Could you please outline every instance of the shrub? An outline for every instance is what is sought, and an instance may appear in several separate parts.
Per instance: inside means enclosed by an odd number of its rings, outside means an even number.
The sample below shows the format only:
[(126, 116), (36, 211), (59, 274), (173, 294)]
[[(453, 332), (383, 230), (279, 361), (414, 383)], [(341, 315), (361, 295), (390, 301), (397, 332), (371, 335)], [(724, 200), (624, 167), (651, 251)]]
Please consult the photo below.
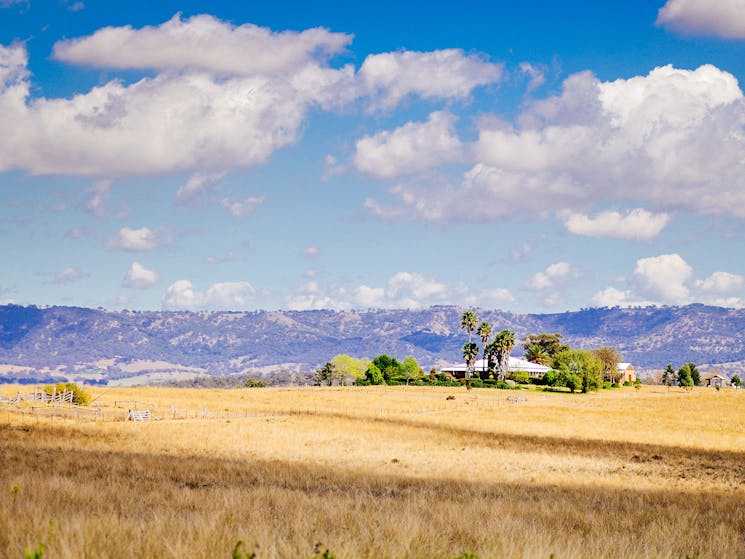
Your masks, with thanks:
[(482, 379), (476, 378), (472, 378), (474, 379), (468, 379), (467, 384), (468, 388), (483, 388), (484, 386), (484, 382)]
[(548, 370), (542, 378), (544, 385), (549, 386), (556, 386), (559, 378), (558, 372), (554, 370)]
[(629, 381), (625, 381), (623, 384), (623, 386), (628, 387), (628, 386), (632, 386), (632, 383)]
[(48, 385), (43, 388), (44, 391), (49, 394), (54, 394), (55, 390), (58, 394), (65, 391), (65, 390), (72, 391), (73, 395), (73, 403), (79, 405), (85, 405), (89, 403), (90, 399), (90, 395), (84, 390), (76, 384), (71, 382), (65, 383), (58, 383), (55, 385)]
[(527, 372), (523, 371), (517, 371), (509, 373), (508, 378), (520, 384), (530, 384), (530, 376)]

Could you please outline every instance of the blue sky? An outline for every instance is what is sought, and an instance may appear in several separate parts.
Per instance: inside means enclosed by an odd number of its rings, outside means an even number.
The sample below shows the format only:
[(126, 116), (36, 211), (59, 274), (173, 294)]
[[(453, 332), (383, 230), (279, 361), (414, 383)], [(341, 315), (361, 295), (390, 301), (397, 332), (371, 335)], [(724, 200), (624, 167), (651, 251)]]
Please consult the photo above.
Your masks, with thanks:
[(3, 239), (0, 302), (111, 308), (188, 310), (413, 308), (447, 304), (528, 312), (555, 312), (593, 306), (704, 303), (732, 307), (745, 306), (744, 222), (745, 210), (745, 13), (739, 0), (679, 0), (612, 3), (570, 2), (429, 2), (426, 9), (394, 2), (261, 3), (41, 1), (0, 0), (0, 230)]

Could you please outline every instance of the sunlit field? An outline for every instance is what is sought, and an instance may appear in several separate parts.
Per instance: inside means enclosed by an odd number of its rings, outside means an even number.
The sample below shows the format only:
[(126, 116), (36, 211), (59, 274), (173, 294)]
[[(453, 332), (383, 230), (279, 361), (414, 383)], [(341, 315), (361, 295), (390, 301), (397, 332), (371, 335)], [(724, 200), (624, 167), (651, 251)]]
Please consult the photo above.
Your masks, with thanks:
[[(484, 558), (660, 557), (667, 558), (745, 557), (745, 391), (700, 389), (689, 392), (661, 387), (625, 388), (587, 395), (525, 392), (526, 401), (513, 402), (516, 391), (402, 387), (201, 390), (148, 388), (91, 389), (94, 413), (59, 413), (52, 417), (39, 404), (0, 405), (0, 556), (13, 558), (44, 544), (43, 557), (230, 557), (238, 540), (246, 543), (241, 549), (258, 557), (313, 557), (317, 542), (341, 558), (421, 557), (454, 558), (469, 553)], [(147, 422), (124, 421), (129, 409), (147, 409), (158, 419)], [(0, 394), (8, 396), (30, 388), (0, 387)]]

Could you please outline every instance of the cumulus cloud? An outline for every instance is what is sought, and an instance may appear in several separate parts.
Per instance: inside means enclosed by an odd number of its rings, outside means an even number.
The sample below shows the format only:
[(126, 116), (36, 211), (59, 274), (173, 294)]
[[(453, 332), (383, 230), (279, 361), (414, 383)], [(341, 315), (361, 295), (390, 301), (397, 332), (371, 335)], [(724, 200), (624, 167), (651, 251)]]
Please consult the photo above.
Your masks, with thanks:
[(638, 260), (632, 274), (632, 282), (639, 294), (653, 300), (667, 301), (677, 304), (685, 304), (690, 302), (690, 292), (686, 285), (693, 275), (693, 268), (678, 254), (666, 254), (655, 257), (643, 258)]
[(593, 217), (579, 213), (567, 212), (563, 217), (564, 227), (572, 234), (593, 237), (609, 237), (621, 239), (640, 241), (648, 241), (657, 237), (669, 222), (670, 217), (667, 213), (654, 214), (638, 207), (623, 214), (613, 211), (601, 212)]
[[(475, 164), (458, 179), (416, 177), (398, 184), (390, 191), (404, 209), (401, 214), (428, 221), (451, 222), (455, 219), (490, 220), (526, 215), (540, 218), (562, 210), (585, 212), (598, 204), (612, 202), (642, 204), (656, 214), (678, 209), (710, 214), (726, 214), (745, 219), (745, 191), (742, 187), (745, 165), (742, 154), (745, 150), (745, 102), (737, 80), (732, 75), (708, 64), (695, 70), (682, 70), (668, 66), (656, 68), (647, 75), (603, 83), (587, 71), (565, 79), (561, 94), (530, 103), (513, 125), (491, 117), (479, 120), (479, 137), (470, 149)], [(386, 208), (379, 201), (371, 200), (368, 208)]]
[(115, 69), (152, 69), (156, 73), (128, 84), (116, 79), (67, 98), (32, 97), (26, 48), (21, 44), (0, 47), (0, 119), (6, 132), (0, 138), (0, 170), (22, 169), (33, 175), (46, 174), (117, 177), (171, 173), (192, 173), (192, 179), (181, 189), (176, 202), (184, 202), (207, 186), (211, 176), (238, 168), (248, 168), (264, 163), (275, 151), (299, 140), (309, 109), (338, 110), (364, 98), (372, 106), (390, 109), (409, 95), (438, 100), (467, 98), (474, 88), (500, 80), (502, 67), (456, 49), (427, 52), (404, 51), (369, 55), (357, 72), (352, 64), (333, 68), (328, 60), (345, 49), (353, 37), (319, 28), (279, 32), (249, 24), (236, 26), (204, 14), (184, 19), (178, 14), (167, 23), (135, 29), (129, 26), (103, 28), (88, 36), (60, 41), (54, 47), (54, 58), (65, 62)]
[(431, 114), (425, 123), (410, 122), (392, 131), (384, 131), (371, 136), (366, 136), (357, 141), (354, 159), (355, 167), (360, 171), (384, 178), (390, 178), (400, 175), (424, 170), (441, 164), (461, 160), (461, 143), (454, 129), (456, 117), (447, 111), (438, 111)]
[(221, 256), (211, 255), (206, 257), (205, 261), (210, 264), (218, 264), (230, 262), (236, 260), (236, 253), (232, 250)]
[(537, 290), (543, 290), (555, 288), (578, 275), (578, 271), (567, 262), (558, 262), (548, 266), (545, 270), (537, 273), (532, 276), (528, 282), (528, 287)]
[(336, 285), (324, 285), (316, 279), (310, 279), (294, 290), (286, 299), (287, 308), (295, 310), (325, 309), (396, 308), (416, 309), (436, 304), (446, 304), (459, 303), (500, 306), (514, 304), (514, 299), (507, 289), (493, 288), (483, 290), (475, 294), (470, 294), (467, 287), (460, 285), (450, 286), (421, 274), (412, 272), (398, 272), (392, 276), (382, 285), (362, 285), (352, 288), (347, 288)]
[(0, 139), (0, 171), (20, 167), (32, 174), (94, 175), (112, 177), (180, 172), (191, 172), (212, 175), (234, 168), (247, 168), (265, 162), (272, 153), (296, 140), (309, 106), (328, 101), (329, 92), (349, 71), (316, 67), (289, 77), (264, 74), (222, 77), (203, 72), (162, 73), (127, 85), (115, 80), (67, 99), (30, 98), (26, 53), (22, 45), (0, 48), (0, 116), (5, 132)]
[(231, 282), (215, 283), (203, 292), (196, 290), (190, 280), (178, 280), (168, 287), (161, 301), (163, 309), (168, 310), (240, 310), (248, 308), (252, 300), (255, 290), (248, 282)]
[(638, 259), (630, 275), (623, 279), (624, 286), (620, 288), (609, 286), (602, 289), (595, 294), (592, 300), (596, 306), (636, 306), (670, 304), (683, 305), (695, 302), (730, 307), (745, 307), (745, 277), (727, 272), (718, 271), (703, 279), (695, 279), (695, 271), (678, 253)]
[(734, 274), (726, 272), (715, 272), (710, 276), (702, 280), (697, 280), (695, 285), (699, 289), (707, 293), (718, 295), (729, 295), (741, 291), (745, 288), (745, 278), (741, 275)]
[(485, 308), (504, 309), (515, 305), (516, 301), (511, 292), (505, 288), (490, 288), (479, 291), (476, 295), (467, 296), (465, 302), (467, 305)]
[(221, 206), (229, 212), (234, 217), (238, 218), (247, 217), (253, 214), (255, 211), (264, 201), (264, 197), (248, 197), (242, 200), (231, 200), (226, 198), (221, 201)]
[(54, 46), (54, 58), (63, 61), (107, 68), (142, 68), (162, 70), (194, 69), (226, 75), (242, 75), (292, 72), (316, 58), (324, 58), (343, 51), (352, 40), (352, 35), (331, 32), (320, 27), (298, 32), (287, 31), (278, 33), (269, 29), (250, 24), (235, 26), (208, 15), (197, 15), (183, 20), (180, 14), (176, 14), (172, 19), (160, 25), (134, 29), (130, 26), (103, 28), (86, 37), (61, 41)]
[(528, 280), (526, 284), (527, 288), (534, 291), (539, 298), (541, 303), (546, 306), (555, 306), (561, 303), (565, 300), (565, 292), (577, 278), (581, 277), (581, 273), (577, 268), (566, 262), (558, 262), (550, 265), (544, 270), (536, 273)]
[(133, 252), (137, 252), (153, 250), (159, 246), (159, 242), (158, 235), (148, 227), (144, 227), (137, 229), (133, 229), (125, 227), (120, 229), (119, 233), (107, 243), (106, 248), (109, 250), (120, 250)]
[(303, 251), (303, 255), (308, 258), (313, 259), (319, 256), (321, 252), (320, 248), (316, 246), (307, 246)]
[(731, 39), (745, 39), (745, 0), (668, 0), (664, 6), (659, 10), (656, 24), (685, 34), (694, 35), (714, 36)]
[(352, 308), (347, 292), (344, 288), (334, 286), (322, 287), (316, 280), (311, 280), (302, 284), (291, 293), (286, 299), (286, 305), (289, 310), (320, 310), (324, 309), (339, 310)]
[(111, 188), (112, 182), (113, 181), (106, 179), (94, 182), (87, 192), (89, 196), (86, 202), (86, 207), (94, 216), (101, 218), (106, 216), (108, 212), (108, 208), (107, 206)]
[(154, 285), (159, 280), (159, 274), (152, 270), (146, 268), (138, 262), (133, 262), (126, 273), (122, 282), (122, 286), (126, 288), (146, 289)]
[(500, 82), (503, 74), (503, 65), (489, 62), (474, 54), (469, 55), (460, 49), (444, 49), (428, 52), (404, 51), (368, 55), (357, 73), (363, 88), (371, 98), (372, 109), (392, 109), (408, 96), (414, 94), (428, 100), (455, 99), (467, 99), (476, 87)]
[(177, 205), (185, 205), (195, 200), (201, 193), (210, 188), (224, 175), (224, 173), (210, 174), (197, 173), (189, 177), (185, 184), (178, 189), (174, 200)]
[(526, 90), (528, 93), (536, 89), (545, 83), (545, 68), (542, 66), (533, 64), (526, 62), (522, 62), (519, 66), (521, 72), (528, 77), (528, 82)]
[(74, 282), (88, 275), (73, 267), (68, 267), (53, 276), (51, 283), (59, 285)]

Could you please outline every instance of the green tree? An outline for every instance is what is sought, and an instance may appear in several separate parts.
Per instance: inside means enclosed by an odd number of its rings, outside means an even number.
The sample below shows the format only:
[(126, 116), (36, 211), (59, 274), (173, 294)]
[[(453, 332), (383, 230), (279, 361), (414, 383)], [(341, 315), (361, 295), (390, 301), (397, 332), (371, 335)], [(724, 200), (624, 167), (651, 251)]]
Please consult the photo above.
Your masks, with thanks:
[[(540, 363), (554, 368), (554, 359), (557, 354), (565, 350), (569, 350), (569, 345), (561, 343), (563, 336), (557, 333), (555, 334), (542, 333), (540, 334), (530, 334), (522, 341), (526, 356), (536, 351), (541, 355), (546, 355), (542, 359), (546, 359)], [(531, 349), (534, 345), (543, 350)]]
[(335, 378), (337, 378), (337, 372), (335, 367), (332, 362), (327, 362), (324, 366), (316, 370), (315, 376), (316, 380), (319, 385), (326, 384), (331, 387)]
[(400, 379), (401, 375), (401, 364), (394, 358), (386, 354), (381, 354), (373, 359), (372, 363), (377, 366), (380, 371), (381, 372), (386, 383), (391, 381)]
[(598, 390), (602, 384), (602, 364), (598, 358), (591, 352), (583, 350), (564, 350), (555, 356), (556, 367), (559, 371), (559, 378), (565, 386), (569, 387), (572, 392), (579, 388), (585, 393), (592, 390)]
[[(678, 374), (679, 378), (682, 378), (681, 371), (685, 376), (690, 377), (692, 383), (690, 386), (697, 386), (701, 384), (701, 376), (699, 371), (694, 363), (686, 363), (681, 368)], [(683, 386), (682, 381), (680, 386)], [(688, 384), (684, 386), (689, 386)]]
[(552, 360), (545, 348), (539, 345), (535, 344), (528, 347), (525, 351), (525, 359), (531, 362), (546, 365)]
[(351, 382), (357, 379), (364, 378), (366, 371), (370, 364), (370, 360), (365, 358), (358, 359), (345, 354), (338, 354), (330, 361), (335, 367), (339, 377), (346, 382)]
[(472, 340), (472, 333), (476, 328), (478, 324), (478, 318), (475, 312), (469, 310), (464, 312), (461, 318), (461, 328), (465, 330), (468, 334), (468, 342), (470, 343)]
[(466, 373), (466, 378), (470, 378), (473, 374), (475, 361), (477, 357), (479, 352), (477, 344), (469, 341), (465, 343), (462, 349), (464, 359), (466, 363), (467, 368)]
[(742, 386), (742, 381), (739, 376), (738, 374), (734, 374), (731, 378), (731, 384), (734, 386), (738, 387)]
[(496, 368), (497, 378), (500, 380), (504, 380), (509, 372), (509, 359), (511, 351), (515, 343), (515, 339), (514, 332), (505, 329), (498, 333), (492, 342), (487, 346), (487, 357), (490, 369), (493, 363)]
[(602, 363), (602, 377), (603, 381), (612, 382), (617, 382), (622, 377), (618, 370), (618, 364), (621, 360), (621, 355), (617, 349), (609, 346), (603, 346), (596, 349), (592, 350), (593, 355)]
[[(489, 338), (492, 333), (491, 325), (487, 322), (481, 322), (477, 330), (477, 334), (480, 338), (482, 342), (483, 356), (484, 362), (488, 361), (487, 360), (487, 346)], [(482, 375), (486, 371), (482, 370)]]
[(685, 364), (678, 372), (678, 381), (681, 387), (683, 387), (686, 389), (692, 389), (694, 385), (694, 382), (691, 374), (691, 370), (689, 364)]
[(365, 380), (367, 384), (375, 385), (379, 385), (385, 382), (383, 374), (378, 366), (373, 363), (371, 363), (365, 373)]
[(677, 374), (671, 363), (669, 363), (662, 376), (662, 384), (669, 386), (675, 385), (678, 379)]
[(416, 360), (413, 356), (407, 356), (401, 365), (401, 376), (407, 383), (422, 377), (423, 376), (423, 372)]

